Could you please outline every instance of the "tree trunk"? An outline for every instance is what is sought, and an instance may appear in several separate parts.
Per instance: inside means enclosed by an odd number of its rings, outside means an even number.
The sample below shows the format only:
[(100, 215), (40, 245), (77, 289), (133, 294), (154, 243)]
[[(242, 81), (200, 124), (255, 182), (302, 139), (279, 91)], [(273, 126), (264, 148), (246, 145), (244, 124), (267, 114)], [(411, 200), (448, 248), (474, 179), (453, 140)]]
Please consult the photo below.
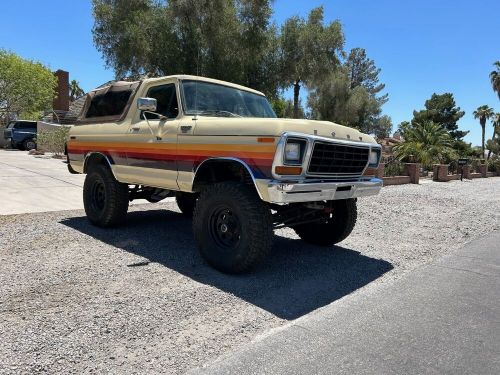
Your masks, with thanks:
[(484, 157), (485, 147), (485, 124), (481, 123), (482, 129), (482, 152), (481, 159), (485, 158)]
[(294, 100), (293, 115), (295, 119), (299, 118), (299, 104), (300, 84), (300, 79), (297, 79), (294, 83)]
[[(495, 123), (493, 125), (493, 132), (492, 141), (496, 140), (495, 139), (496, 134), (496, 130)], [(491, 150), (488, 150), (487, 160), (489, 160), (492, 152)]]

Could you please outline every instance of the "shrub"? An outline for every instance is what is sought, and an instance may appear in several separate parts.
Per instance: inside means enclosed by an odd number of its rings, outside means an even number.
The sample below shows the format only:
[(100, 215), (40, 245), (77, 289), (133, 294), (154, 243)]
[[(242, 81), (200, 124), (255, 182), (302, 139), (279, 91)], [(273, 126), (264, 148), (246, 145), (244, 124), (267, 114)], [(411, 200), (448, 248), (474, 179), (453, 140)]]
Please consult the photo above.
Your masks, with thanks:
[(387, 163), (384, 168), (384, 176), (389, 177), (405, 175), (405, 165), (396, 161), (392, 161), (394, 162)]
[(53, 153), (55, 157), (60, 157), (64, 152), (65, 143), (66, 143), (69, 130), (69, 127), (63, 126), (58, 126), (51, 130), (40, 130), (37, 135), (37, 149)]
[(487, 167), (489, 172), (500, 172), (500, 157), (492, 157), (494, 158), (490, 158), (487, 162)]

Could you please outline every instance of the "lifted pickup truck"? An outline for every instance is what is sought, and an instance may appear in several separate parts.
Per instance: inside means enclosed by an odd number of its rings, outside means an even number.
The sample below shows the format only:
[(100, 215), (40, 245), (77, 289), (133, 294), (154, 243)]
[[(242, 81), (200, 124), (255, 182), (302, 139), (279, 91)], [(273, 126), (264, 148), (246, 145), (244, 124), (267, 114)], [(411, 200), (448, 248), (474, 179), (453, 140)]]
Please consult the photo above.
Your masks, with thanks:
[(264, 258), (271, 248), (274, 228), (290, 226), (305, 242), (328, 247), (345, 239), (353, 230), (357, 216), (357, 197), (378, 194), (383, 182), (373, 176), (381, 155), (381, 148), (372, 137), (356, 130), (329, 122), (304, 120), (278, 119), (263, 93), (239, 85), (195, 76), (178, 75), (133, 82), (118, 82), (91, 92), (76, 124), (70, 131), (67, 144), (68, 168), (73, 173), (86, 173), (83, 195), (85, 211), (91, 223), (103, 227), (117, 225), (125, 220), (129, 202), (141, 198), (156, 202), (174, 195), (179, 208), (185, 215), (193, 217), (193, 231), (202, 256), (210, 265), (223, 272), (236, 273), (248, 271)]

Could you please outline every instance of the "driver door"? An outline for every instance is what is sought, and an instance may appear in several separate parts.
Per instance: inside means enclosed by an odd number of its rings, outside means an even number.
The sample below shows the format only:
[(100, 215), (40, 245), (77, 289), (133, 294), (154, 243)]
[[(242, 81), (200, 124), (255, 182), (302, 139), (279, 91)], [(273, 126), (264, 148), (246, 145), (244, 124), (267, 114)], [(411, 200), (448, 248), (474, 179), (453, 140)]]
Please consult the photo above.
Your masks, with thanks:
[(144, 111), (137, 110), (136, 121), (131, 124), (129, 130), (127, 153), (128, 169), (130, 173), (129, 180), (144, 185), (169, 189), (178, 189), (177, 180), (177, 137), (179, 125), (179, 100), (175, 81), (164, 81), (160, 83), (156, 82), (145, 88), (140, 96), (157, 99), (157, 107), (155, 112), (165, 117), (160, 119), (158, 115)]

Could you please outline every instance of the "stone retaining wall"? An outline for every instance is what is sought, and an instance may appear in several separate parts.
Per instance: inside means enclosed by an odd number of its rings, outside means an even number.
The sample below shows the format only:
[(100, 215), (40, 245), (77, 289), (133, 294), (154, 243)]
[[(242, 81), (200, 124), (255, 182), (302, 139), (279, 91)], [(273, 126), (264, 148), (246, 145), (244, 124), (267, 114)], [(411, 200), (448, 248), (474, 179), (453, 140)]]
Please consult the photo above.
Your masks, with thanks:
[(459, 174), (449, 174), (449, 165), (445, 164), (437, 164), (433, 166), (433, 181), (442, 182), (446, 182), (452, 180), (456, 180), (460, 179), (461, 173), (463, 170), (463, 176), (465, 179), (484, 178), (491, 177), (500, 175), (496, 172), (487, 172), (487, 164), (482, 164), (478, 166), (479, 172), (473, 172), (470, 165), (460, 166), (459, 169)]
[(377, 178), (383, 179), (384, 186), (392, 185), (409, 184), (418, 184), (420, 177), (420, 164), (416, 163), (405, 163), (404, 173), (406, 174), (399, 176), (384, 176), (385, 168), (385, 163), (380, 163), (379, 168), (377, 169), (375, 174)]
[(395, 176), (393, 177), (383, 177), (383, 182), (384, 186), (395, 185), (408, 184), (412, 183), (411, 182), (410, 176)]

